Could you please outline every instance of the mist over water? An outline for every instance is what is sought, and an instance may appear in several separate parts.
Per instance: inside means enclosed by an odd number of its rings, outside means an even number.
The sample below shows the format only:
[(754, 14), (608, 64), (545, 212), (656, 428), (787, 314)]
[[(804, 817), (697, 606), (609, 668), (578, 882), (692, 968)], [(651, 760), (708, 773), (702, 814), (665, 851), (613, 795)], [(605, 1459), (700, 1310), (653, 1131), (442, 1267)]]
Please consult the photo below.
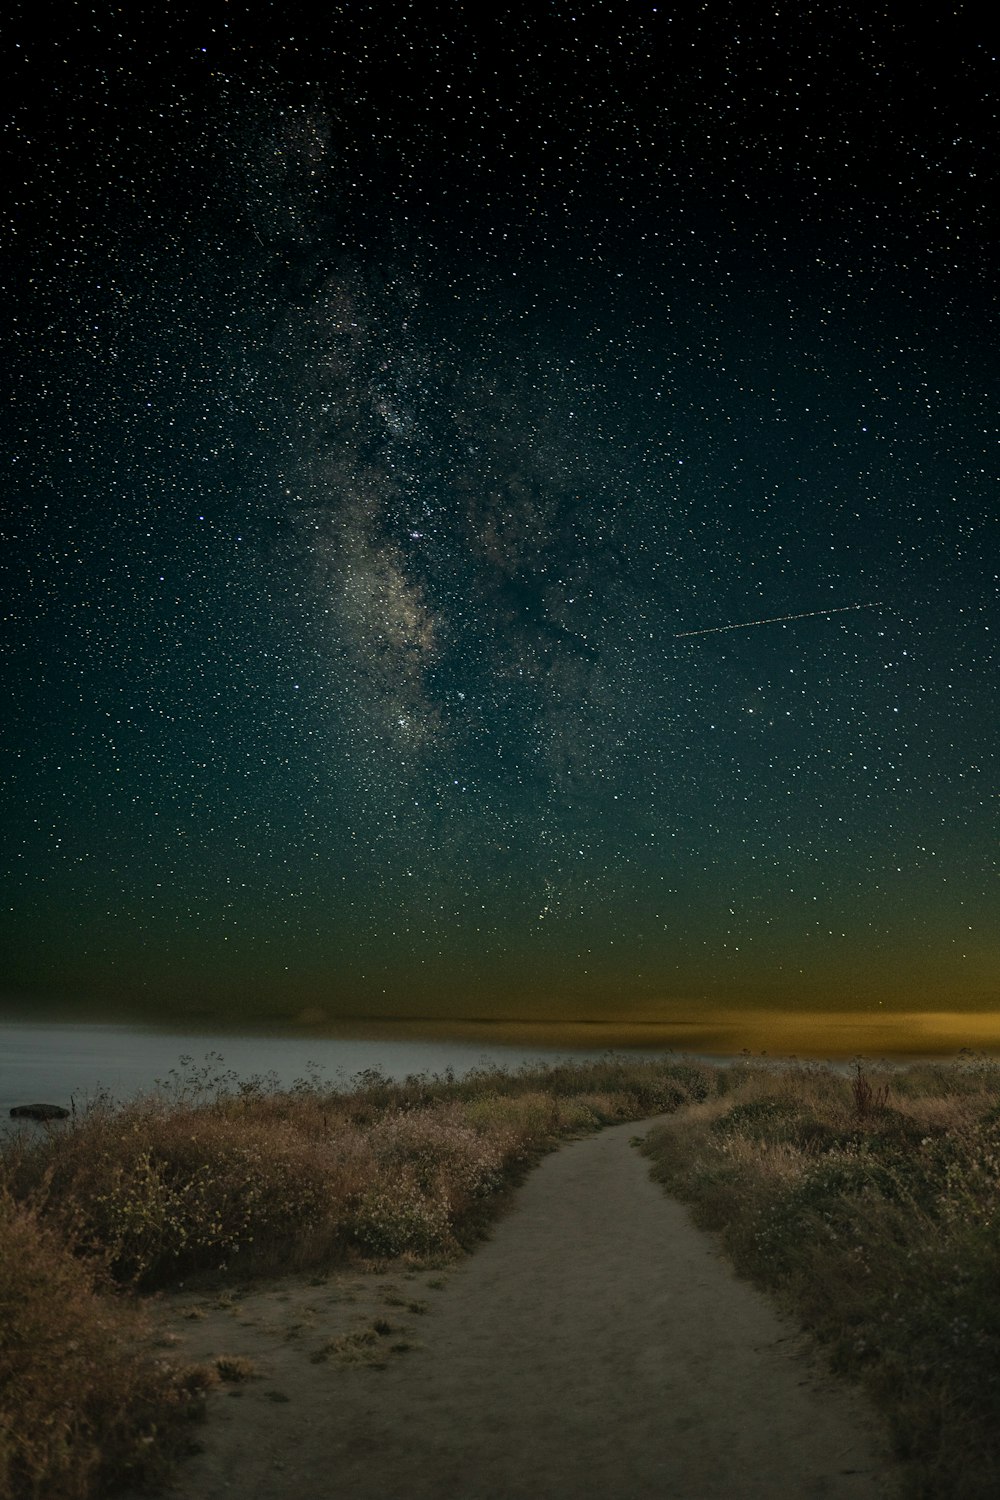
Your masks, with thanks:
[[(219, 1032), (189, 1033), (113, 1024), (33, 1024), (29, 1022), (0, 1022), (0, 1128), (13, 1105), (41, 1101), (82, 1108), (105, 1092), (118, 1101), (203, 1073), (208, 1077), (233, 1073), (244, 1081), (260, 1075), (277, 1088), (290, 1088), (297, 1080), (313, 1076), (335, 1088), (346, 1088), (359, 1072), (374, 1069), (399, 1082), (413, 1074), (438, 1074), (450, 1069), (459, 1076), (484, 1065), (514, 1070), (529, 1063), (553, 1062), (568, 1055), (568, 1049), (418, 1036), (312, 1036)], [(579, 1061), (600, 1057), (602, 1048), (571, 1053)]]
[(358, 1074), (374, 1069), (395, 1082), (412, 1075), (466, 1074), (481, 1067), (515, 1071), (523, 1066), (597, 1060), (611, 1052), (651, 1058), (684, 1055), (720, 1065), (752, 1056), (756, 1060), (828, 1061), (835, 1067), (850, 1066), (852, 1058), (904, 1061), (909, 1058), (954, 1057), (962, 1049), (1000, 1053), (1000, 1027), (995, 1016), (931, 1014), (888, 1017), (878, 1021), (851, 1013), (799, 1018), (760, 1013), (756, 1030), (742, 1017), (672, 1026), (649, 1025), (509, 1023), (358, 1023), (321, 1034), (280, 1030), (199, 1030), (93, 1022), (0, 1020), (0, 1131), (13, 1127), (8, 1109), (20, 1103), (49, 1102), (80, 1110), (105, 1095), (118, 1103), (162, 1085), (167, 1089), (195, 1079), (262, 1080), (268, 1088), (289, 1088), (302, 1079), (346, 1090)]

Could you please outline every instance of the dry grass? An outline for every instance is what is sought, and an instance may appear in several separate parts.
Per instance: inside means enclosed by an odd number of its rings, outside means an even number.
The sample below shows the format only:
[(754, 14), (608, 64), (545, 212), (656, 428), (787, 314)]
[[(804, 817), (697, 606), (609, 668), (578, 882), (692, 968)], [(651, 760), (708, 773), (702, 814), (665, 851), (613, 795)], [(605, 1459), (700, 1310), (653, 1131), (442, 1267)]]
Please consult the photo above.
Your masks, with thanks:
[[(250, 1274), (327, 1265), (350, 1257), (377, 1264), (397, 1257), (435, 1267), (474, 1243), (529, 1163), (565, 1135), (674, 1108), (708, 1090), (708, 1071), (681, 1064), (608, 1059), (592, 1066), (526, 1070), (514, 1075), (487, 1068), (463, 1080), (414, 1078), (398, 1086), (370, 1070), (350, 1093), (334, 1093), (313, 1079), (281, 1092), (269, 1078), (239, 1083), (209, 1060), (207, 1068), (178, 1073), (169, 1089), (118, 1108), (101, 1101), (66, 1130), (5, 1142), (0, 1176), (0, 1493), (12, 1500), (91, 1500), (156, 1470), (178, 1429), (178, 1421), (218, 1379), (247, 1378), (232, 1362), (182, 1372), (138, 1359), (134, 1325), (135, 1294), (203, 1272)], [(381, 1361), (385, 1338), (374, 1328), (331, 1356)]]
[(906, 1493), (918, 1500), (982, 1500), (1000, 1493), (1000, 1078), (1000, 1065), (968, 1058), (957, 1064), (842, 1075), (815, 1066), (775, 1070), (744, 1064), (719, 1072), (716, 1094), (654, 1131), (645, 1146), (664, 1185), (691, 1204), (697, 1223), (719, 1232), (738, 1269), (774, 1293), (827, 1345), (835, 1367), (863, 1381), (887, 1416), (899, 1457), (904, 1461)]
[[(886, 1411), (918, 1500), (979, 1500), (1000, 1490), (1000, 1068), (985, 1061), (843, 1075), (817, 1065), (776, 1069), (747, 1062), (723, 1069), (610, 1057), (596, 1064), (391, 1082), (369, 1071), (350, 1093), (333, 1093), (312, 1080), (282, 1093), (268, 1079), (241, 1084), (212, 1069), (180, 1076), (171, 1090), (116, 1108), (100, 1103), (66, 1130), (4, 1144), (0, 1182), (0, 1493), (12, 1500), (92, 1500), (160, 1471), (189, 1414), (222, 1373), (216, 1366), (179, 1371), (136, 1354), (136, 1293), (203, 1272), (246, 1275), (356, 1261), (439, 1267), (476, 1242), (530, 1163), (559, 1140), (615, 1122), (673, 1113), (648, 1146), (663, 1182), (692, 1203), (698, 1221), (720, 1233), (738, 1268), (783, 1298), (827, 1345), (836, 1366), (864, 1380)], [(326, 1358), (379, 1364), (408, 1345), (386, 1321), (326, 1350)]]
[(203, 1387), (194, 1372), (173, 1371), (136, 1355), (138, 1309), (101, 1293), (94, 1265), (74, 1255), (55, 1226), (41, 1222), (36, 1212), (0, 1190), (0, 1494), (6, 1497), (44, 1496), (46, 1500), (80, 1500), (105, 1493), (109, 1485), (159, 1475), (166, 1451), (176, 1443), (182, 1427), (178, 1419), (195, 1412)]

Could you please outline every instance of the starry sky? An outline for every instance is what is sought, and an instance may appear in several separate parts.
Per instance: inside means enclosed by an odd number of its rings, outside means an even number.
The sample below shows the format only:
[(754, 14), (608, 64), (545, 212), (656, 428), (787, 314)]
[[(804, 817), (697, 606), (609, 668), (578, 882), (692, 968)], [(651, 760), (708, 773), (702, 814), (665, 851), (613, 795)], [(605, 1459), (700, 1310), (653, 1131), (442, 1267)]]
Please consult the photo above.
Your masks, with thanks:
[(997, 56), (969, 6), (810, 2), (456, 4), (347, 0), (314, 19), (299, 5), (139, 4), (69, 6), (62, 21), (16, 5), (4, 39), (1, 367), (6, 481), (2, 510), (2, 997), (173, 1018), (474, 1017), (646, 1021), (742, 1010), (987, 1010), (997, 1007), (998, 194)]

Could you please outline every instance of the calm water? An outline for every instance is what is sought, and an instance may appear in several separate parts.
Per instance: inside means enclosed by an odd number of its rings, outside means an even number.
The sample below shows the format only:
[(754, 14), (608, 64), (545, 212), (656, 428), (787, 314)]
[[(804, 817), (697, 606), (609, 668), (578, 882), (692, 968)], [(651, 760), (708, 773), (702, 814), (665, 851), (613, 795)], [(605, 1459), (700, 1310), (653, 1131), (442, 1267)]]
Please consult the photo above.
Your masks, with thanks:
[[(671, 1052), (714, 1064), (735, 1059), (743, 1039), (719, 1027), (633, 1027), (627, 1043), (621, 1028), (598, 1026), (555, 1026), (488, 1028), (457, 1024), (452, 1030), (444, 1023), (414, 1023), (406, 1030), (376, 1023), (334, 1036), (239, 1031), (189, 1032), (150, 1025), (0, 1020), (0, 1132), (17, 1127), (9, 1118), (10, 1106), (39, 1101), (80, 1109), (102, 1093), (120, 1101), (170, 1081), (172, 1073), (207, 1067), (245, 1079), (262, 1075), (284, 1088), (317, 1070), (321, 1083), (345, 1089), (360, 1071), (376, 1068), (395, 1081), (413, 1074), (439, 1074), (450, 1068), (458, 1077), (483, 1064), (515, 1070), (523, 1064), (594, 1060), (623, 1047), (631, 1057), (661, 1057)], [(880, 1026), (876, 1044), (890, 1043), (882, 1057), (891, 1056), (898, 1035)], [(852, 1043), (858, 1052), (859, 1030), (851, 1028)], [(841, 1048), (841, 1059), (831, 1066), (849, 1068)]]
[(81, 1108), (103, 1090), (119, 1101), (154, 1088), (158, 1081), (169, 1082), (171, 1070), (183, 1071), (180, 1059), (186, 1055), (198, 1069), (220, 1056), (218, 1067), (244, 1078), (275, 1074), (278, 1086), (289, 1086), (315, 1066), (332, 1087), (346, 1087), (361, 1070), (377, 1068), (394, 1081), (418, 1073), (441, 1073), (450, 1067), (459, 1076), (485, 1063), (515, 1069), (524, 1063), (551, 1062), (570, 1056), (578, 1060), (599, 1058), (606, 1050), (586, 1051), (564, 1048), (487, 1044), (474, 1040), (378, 1036), (321, 1037), (236, 1033), (185, 1033), (130, 1025), (9, 1022), (0, 1021), (0, 1130), (8, 1120), (11, 1105), (40, 1101)]

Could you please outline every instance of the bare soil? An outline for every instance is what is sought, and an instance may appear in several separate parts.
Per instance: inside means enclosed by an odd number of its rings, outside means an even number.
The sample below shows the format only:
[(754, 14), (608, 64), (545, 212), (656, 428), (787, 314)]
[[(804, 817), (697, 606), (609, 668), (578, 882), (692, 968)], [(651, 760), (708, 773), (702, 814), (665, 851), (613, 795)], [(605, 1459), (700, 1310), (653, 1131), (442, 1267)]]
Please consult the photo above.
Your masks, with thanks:
[(755, 1289), (736, 1278), (709, 1237), (692, 1227), (686, 1208), (662, 1194), (630, 1140), (647, 1127), (629, 1123), (567, 1145), (540, 1162), (482, 1248), (447, 1270), (286, 1278), (242, 1291), (172, 1293), (155, 1304), (159, 1343), (187, 1362), (234, 1358), (226, 1381), (209, 1395), (207, 1422), (196, 1431), (203, 1450), (180, 1464), (169, 1490), (172, 1500), (219, 1500), (236, 1494), (262, 1500), (674, 1500), (870, 1500), (890, 1493), (892, 1469), (884, 1436), (861, 1395), (827, 1375), (805, 1338)]

